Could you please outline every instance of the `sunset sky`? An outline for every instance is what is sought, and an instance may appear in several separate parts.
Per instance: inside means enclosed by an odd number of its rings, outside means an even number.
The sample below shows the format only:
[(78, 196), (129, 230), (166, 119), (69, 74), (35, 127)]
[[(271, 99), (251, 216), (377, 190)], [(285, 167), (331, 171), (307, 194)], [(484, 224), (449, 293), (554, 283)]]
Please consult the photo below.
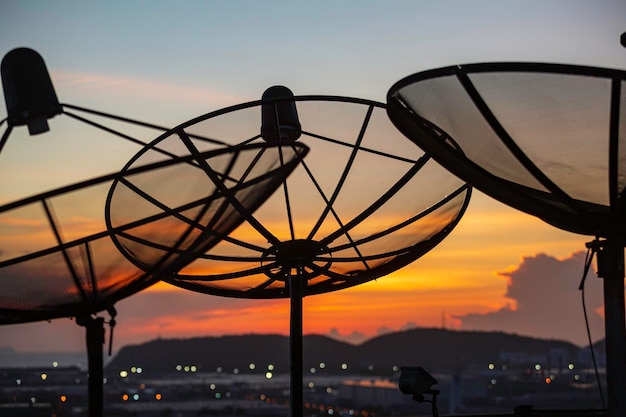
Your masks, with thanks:
[[(384, 102), (390, 85), (415, 72), (457, 64), (503, 61), (549, 62), (626, 69), (626, 50), (619, 45), (619, 35), (626, 31), (626, 3), (622, 1), (535, 0), (527, 1), (327, 1), (305, 2), (269, 1), (120, 1), (91, 3), (4, 0), (0, 6), (0, 56), (22, 45), (37, 50), (44, 58), (61, 103), (67, 103), (172, 127), (199, 115), (231, 105), (258, 99), (267, 87), (277, 84), (286, 85), (297, 95), (315, 94), (348, 96)], [(593, 238), (561, 231), (475, 191), (467, 212), (450, 237), (422, 258), (389, 276), (347, 290), (304, 298), (304, 333), (324, 334), (355, 342), (386, 332), (415, 327), (442, 327), (467, 330), (494, 330), (546, 338), (564, 339), (582, 345), (587, 342), (579, 286), (583, 270), (585, 243)], [(162, 338), (178, 338), (227, 334), (289, 332), (289, 300), (241, 300), (198, 294), (161, 283), (119, 302), (114, 347)], [(79, 143), (88, 131), (69, 128), (60, 115), (50, 121), (51, 131), (41, 138), (29, 138), (24, 128), (16, 129), (0, 158), (0, 205), (15, 198), (90, 177), (96, 168), (105, 172), (122, 167), (132, 153), (102, 152), (103, 147), (83, 155), (68, 147), (55, 149), (55, 137)], [(11, 346), (20, 351), (83, 351), (85, 330), (66, 318), (50, 322), (0, 326), (0, 346)], [(587, 282), (586, 296), (593, 339), (603, 338), (601, 283), (592, 273)], [(20, 174), (18, 157), (8, 159), (9, 152), (26, 157), (40, 169)], [(0, 119), (7, 114), (2, 104)], [(61, 184), (50, 183), (54, 176)]]

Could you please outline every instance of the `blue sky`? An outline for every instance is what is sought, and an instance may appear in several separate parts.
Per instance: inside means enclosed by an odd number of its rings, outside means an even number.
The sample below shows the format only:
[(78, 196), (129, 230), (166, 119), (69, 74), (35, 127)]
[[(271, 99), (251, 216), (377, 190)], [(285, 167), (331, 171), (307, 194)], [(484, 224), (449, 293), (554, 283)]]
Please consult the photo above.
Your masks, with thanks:
[[(383, 101), (388, 88), (397, 80), (420, 70), (462, 63), (493, 61), (531, 61), (569, 63), (622, 68), (625, 57), (618, 40), (626, 21), (626, 5), (619, 1), (575, 1), (396, 1), (388, 2), (360, 1), (326, 2), (186, 1), (84, 2), (6, 1), (1, 5), (0, 30), (0, 51), (4, 54), (16, 46), (28, 46), (42, 53), (52, 71), (105, 75), (115, 78), (130, 78), (210, 91), (230, 97), (233, 103), (207, 103), (207, 111), (214, 104), (233, 104), (242, 99), (256, 99), (267, 86), (279, 83), (287, 85), (298, 94), (331, 94), (355, 96)], [(71, 88), (58, 88), (64, 100), (109, 107), (125, 107), (122, 103), (108, 101)], [(154, 103), (149, 111), (139, 108), (134, 113), (151, 115), (159, 104), (176, 119), (176, 112), (164, 103)]]
[[(305, 2), (269, 1), (111, 1), (105, 2), (4, 0), (0, 5), (0, 56), (19, 46), (32, 47), (44, 57), (61, 101), (169, 126), (177, 125), (191, 118), (233, 104), (258, 99), (266, 88), (277, 83), (288, 86), (298, 95), (313, 94), (344, 95), (385, 102), (387, 90), (399, 79), (423, 70), (457, 64), (498, 61), (523, 61), (565, 63), (625, 69), (626, 51), (619, 43), (619, 35), (626, 31), (626, 1), (533, 1), (327, 1)], [(535, 222), (517, 242), (504, 236), (519, 233), (515, 229), (491, 231), (490, 241), (509, 250), (507, 258), (475, 254), (483, 269), (472, 272), (484, 276), (486, 288), (496, 279), (504, 301), (507, 293), (506, 283), (497, 273), (523, 264), (522, 258), (543, 250), (561, 259), (582, 248), (586, 237), (574, 236)], [(48, 331), (52, 325), (33, 324), (0, 328), (0, 340), (12, 340), (17, 347), (32, 346), (32, 335)], [(508, 209), (478, 194), (468, 212), (481, 221), (495, 213), (513, 213)], [(71, 338), (50, 342), (53, 349), (82, 348), (82, 334), (76, 325)], [(20, 161), (5, 161), (0, 154), (0, 187), (6, 186), (10, 165)], [(51, 120), (52, 131), (67, 133), (60, 121)], [(120, 343), (141, 341), (125, 335), (122, 329)], [(39, 163), (50, 163), (52, 148)], [(406, 319), (423, 326), (419, 318)], [(215, 301), (222, 309), (225, 302)], [(340, 328), (343, 335), (351, 330)], [(68, 132), (80, 136), (80, 131)]]

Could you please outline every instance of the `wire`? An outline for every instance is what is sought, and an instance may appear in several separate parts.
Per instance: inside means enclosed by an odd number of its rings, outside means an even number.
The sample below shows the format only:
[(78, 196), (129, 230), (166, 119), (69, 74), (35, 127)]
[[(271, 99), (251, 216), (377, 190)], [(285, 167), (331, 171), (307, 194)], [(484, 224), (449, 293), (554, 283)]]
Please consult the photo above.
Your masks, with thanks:
[[(8, 139), (9, 136), (12, 130), (12, 126), (9, 125), (0, 139), (0, 152), (1, 152)], [(2, 124), (1, 122), (0, 125)]]
[[(171, 128), (166, 127), (144, 122), (112, 114), (85, 108), (65, 103), (62, 103), (61, 106), (64, 107), (98, 116), (120, 121), (165, 132), (169, 131)], [(190, 137), (218, 145), (227, 146), (228, 144), (220, 140), (197, 135), (189, 135)], [(63, 113), (79, 119), (88, 120), (74, 114), (70, 114), (64, 108)], [(97, 123), (89, 121), (90, 124), (95, 124)]]
[(598, 370), (590, 329), (585, 299), (585, 282), (594, 256), (597, 251), (597, 243), (599, 243), (598, 238), (592, 243), (596, 243), (587, 249), (583, 274), (579, 287), (580, 292), (581, 290), (582, 305), (586, 329), (590, 351), (599, 392), (603, 409), (606, 410), (606, 406), (604, 398), (602, 386)]

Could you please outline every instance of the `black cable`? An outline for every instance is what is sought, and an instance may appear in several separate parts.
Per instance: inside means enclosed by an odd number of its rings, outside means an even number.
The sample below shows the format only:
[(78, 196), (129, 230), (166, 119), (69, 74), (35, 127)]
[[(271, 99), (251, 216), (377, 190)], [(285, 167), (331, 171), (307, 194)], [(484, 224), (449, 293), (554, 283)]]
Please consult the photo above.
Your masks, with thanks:
[[(12, 126), (9, 125), (0, 139), (0, 152), (1, 152), (8, 139), (9, 136), (12, 130)], [(0, 125), (2, 124), (1, 122)]]
[[(584, 286), (589, 269), (590, 269), (593, 258), (597, 250), (597, 245), (591, 245), (594, 247), (589, 247), (587, 251), (582, 279), (579, 285), (579, 290), (581, 291), (582, 305), (586, 329), (590, 351), (600, 396), (603, 410), (607, 410), (606, 409), (602, 386), (598, 370), (590, 329), (585, 299), (585, 290)], [(598, 243), (597, 239), (593, 243)]]
[[(62, 103), (62, 107), (66, 107), (75, 110), (92, 114), (94, 115), (128, 123), (165, 132), (169, 131), (171, 128), (166, 127), (144, 122), (112, 114), (94, 110), (65, 103)], [(190, 137), (218, 145), (227, 146), (228, 144), (220, 140), (198, 135), (189, 135)], [(69, 114), (65, 109), (62, 113)]]

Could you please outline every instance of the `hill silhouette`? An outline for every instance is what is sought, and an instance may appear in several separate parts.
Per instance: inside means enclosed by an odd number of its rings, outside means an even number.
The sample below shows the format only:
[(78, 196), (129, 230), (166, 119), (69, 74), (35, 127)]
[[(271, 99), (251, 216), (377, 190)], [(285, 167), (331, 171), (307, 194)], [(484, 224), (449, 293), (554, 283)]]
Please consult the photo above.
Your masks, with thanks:
[[(498, 361), (501, 352), (524, 353), (530, 356), (546, 356), (551, 349), (560, 349), (566, 352), (572, 359), (576, 357), (580, 347), (565, 341), (541, 339), (500, 332), (456, 331), (437, 328), (417, 328), (383, 335), (369, 340), (359, 345), (354, 345), (319, 335), (306, 335), (303, 340), (304, 369), (316, 368), (317, 372), (336, 373), (342, 371), (342, 364), (347, 364), (350, 371), (365, 372), (376, 374), (389, 374), (394, 366), (423, 366), (429, 369), (453, 369), (464, 368), (474, 364), (485, 364)], [(177, 366), (196, 366), (199, 371), (215, 372), (219, 367), (225, 372), (266, 372), (268, 364), (273, 364), (275, 373), (289, 373), (289, 337), (280, 335), (268, 335), (250, 334), (215, 337), (205, 337), (185, 339), (159, 339), (142, 344), (123, 347), (107, 366), (107, 370), (117, 370), (140, 366), (145, 372), (156, 371), (175, 371)], [(254, 369), (250, 369), (250, 364), (255, 364)]]

